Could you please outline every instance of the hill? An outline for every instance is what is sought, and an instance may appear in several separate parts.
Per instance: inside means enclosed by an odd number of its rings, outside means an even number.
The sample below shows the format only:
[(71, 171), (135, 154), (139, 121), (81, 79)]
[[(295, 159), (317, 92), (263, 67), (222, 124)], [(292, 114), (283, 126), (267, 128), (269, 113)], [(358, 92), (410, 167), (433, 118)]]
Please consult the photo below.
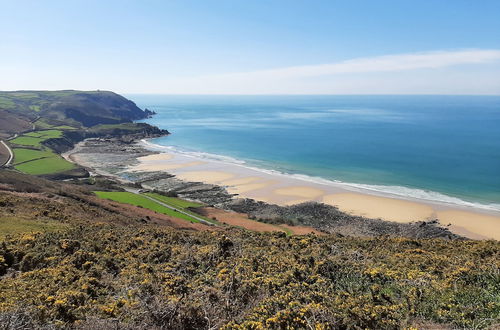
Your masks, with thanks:
[[(0, 122), (0, 139), (4, 139), (0, 147), (0, 165), (14, 166), (18, 170), (28, 174), (41, 175), (62, 179), (74, 177), (86, 177), (88, 173), (74, 164), (68, 162), (57, 154), (72, 148), (75, 143), (89, 137), (116, 137), (123, 138), (127, 136), (131, 138), (158, 136), (169, 133), (144, 123), (132, 123), (133, 120), (145, 118), (154, 113), (147, 110), (141, 110), (131, 101), (113, 92), (101, 91), (94, 91), (88, 92), (67, 90), (69, 91), (28, 91), (0, 92), (0, 114), (3, 118)], [(14, 158), (9, 160), (12, 152)]]
[(30, 128), (32, 123), (43, 117), (41, 124), (48, 121), (58, 122), (67, 125), (81, 127), (89, 127), (99, 124), (118, 124), (148, 117), (152, 113), (139, 108), (131, 101), (117, 94), (107, 91), (80, 91), (67, 90), (63, 91), (22, 91), (0, 92), (0, 109), (3, 118), (0, 130), (5, 134), (10, 135), (21, 132)]

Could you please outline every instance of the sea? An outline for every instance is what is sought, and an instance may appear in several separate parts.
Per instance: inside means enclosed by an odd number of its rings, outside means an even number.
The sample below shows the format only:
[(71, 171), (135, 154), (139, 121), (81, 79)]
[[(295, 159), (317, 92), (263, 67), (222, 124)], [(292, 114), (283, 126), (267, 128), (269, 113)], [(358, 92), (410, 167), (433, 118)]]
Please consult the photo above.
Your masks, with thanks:
[(158, 114), (143, 121), (170, 131), (171, 135), (148, 141), (167, 150), (191, 154), (197, 157), (215, 159), (259, 169), (266, 172), (279, 172), (315, 182), (345, 184), (374, 192), (500, 211), (500, 96), (452, 96), (426, 95), (412, 96), (390, 95), (308, 96), (290, 95), (285, 96), (185, 95), (125, 95), (140, 107), (154, 110)]

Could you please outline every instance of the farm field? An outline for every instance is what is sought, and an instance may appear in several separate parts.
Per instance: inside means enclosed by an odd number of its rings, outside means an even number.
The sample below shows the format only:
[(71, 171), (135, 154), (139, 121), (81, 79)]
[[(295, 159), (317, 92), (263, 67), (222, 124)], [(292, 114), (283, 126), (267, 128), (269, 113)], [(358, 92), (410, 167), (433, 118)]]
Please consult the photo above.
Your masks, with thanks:
[(50, 174), (54, 173), (63, 172), (75, 168), (74, 164), (67, 161), (61, 157), (57, 155), (53, 154), (55, 156), (45, 158), (28, 161), (21, 164), (15, 166), (16, 169), (20, 171), (28, 174), (37, 175)]
[(32, 160), (42, 158), (53, 157), (57, 157), (57, 155), (49, 151), (45, 150), (41, 150), (22, 148), (15, 148), (13, 149), (14, 157), (14, 163), (15, 165), (26, 162)]
[(52, 138), (58, 138), (62, 136), (62, 132), (61, 130), (57, 130), (53, 129), (55, 130), (46, 130), (36, 131), (24, 134), (24, 136), (28, 136), (33, 137), (40, 138), (44, 140)]
[(10, 142), (21, 147), (13, 148), (14, 156), (14, 167), (18, 170), (25, 173), (35, 175), (53, 174), (54, 173), (63, 172), (75, 168), (74, 164), (67, 161), (41, 144), (44, 141), (48, 139), (61, 137), (63, 132), (60, 130), (44, 130), (29, 132), (10, 141)]
[(41, 142), (44, 140), (37, 137), (25, 136), (21, 136), (9, 141), (13, 144), (27, 146), (37, 147), (41, 147)]
[(122, 203), (124, 203), (142, 207), (160, 213), (174, 217), (183, 219), (192, 222), (200, 222), (194, 218), (167, 208), (152, 200), (140, 195), (128, 192), (113, 192), (93, 191), (98, 197), (107, 199)]
[(191, 211), (189, 208), (196, 208), (204, 206), (203, 204), (187, 201), (179, 198), (171, 197), (164, 196), (156, 193), (146, 193), (143, 195), (146, 195), (168, 205), (175, 208), (180, 209), (184, 212), (191, 214), (196, 217), (202, 218), (209, 222), (215, 223), (217, 222), (210, 218)]

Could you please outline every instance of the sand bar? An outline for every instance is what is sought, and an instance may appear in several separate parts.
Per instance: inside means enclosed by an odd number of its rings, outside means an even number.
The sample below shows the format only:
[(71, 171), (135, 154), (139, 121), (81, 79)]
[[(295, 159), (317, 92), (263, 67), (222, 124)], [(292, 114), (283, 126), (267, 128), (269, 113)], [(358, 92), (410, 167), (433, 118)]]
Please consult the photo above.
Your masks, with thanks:
[(174, 155), (166, 153), (162, 153), (158, 154), (153, 154), (141, 157), (138, 158), (138, 160), (142, 162), (159, 161), (169, 160), (175, 157), (174, 156)]
[(177, 174), (177, 177), (182, 180), (197, 182), (202, 182), (212, 184), (217, 184), (225, 180), (228, 180), (234, 177), (235, 175), (227, 172), (217, 171), (184, 171)]
[(268, 187), (277, 183), (279, 181), (273, 180), (267, 180), (267, 181), (256, 183), (252, 183), (227, 187), (227, 191), (230, 193), (235, 194), (242, 194), (262, 189)]
[(306, 186), (293, 186), (291, 187), (287, 187), (274, 190), (275, 194), (288, 196), (301, 197), (311, 199), (324, 195), (326, 193), (322, 190)]
[(199, 165), (201, 165), (205, 164), (205, 162), (199, 161), (191, 161), (193, 162), (179, 163), (168, 163), (156, 164), (142, 163), (135, 166), (129, 169), (129, 170), (133, 172), (138, 171), (165, 171), (183, 168)]
[(261, 181), (262, 179), (263, 178), (255, 177), (246, 177), (242, 178), (235, 179), (223, 181), (220, 183), (225, 186), (233, 186), (244, 185), (255, 182), (256, 181)]

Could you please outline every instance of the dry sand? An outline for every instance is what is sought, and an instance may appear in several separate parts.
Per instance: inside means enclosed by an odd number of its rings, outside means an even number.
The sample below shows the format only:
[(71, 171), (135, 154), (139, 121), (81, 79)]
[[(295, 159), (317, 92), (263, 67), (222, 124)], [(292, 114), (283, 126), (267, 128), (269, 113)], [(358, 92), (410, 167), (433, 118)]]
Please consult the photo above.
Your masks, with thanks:
[(138, 160), (142, 162), (155, 161), (160, 161), (169, 160), (175, 157), (174, 156), (174, 155), (166, 153), (161, 153), (159, 154), (153, 154), (141, 157), (138, 158)]
[(408, 222), (422, 220), (428, 220), (432, 218), (434, 214), (434, 210), (429, 205), (403, 200), (356, 193), (342, 193), (323, 196), (323, 203), (336, 206), (341, 210), (348, 213), (373, 218), (381, 218), (387, 220), (399, 222)]
[(202, 182), (212, 184), (218, 184), (224, 180), (228, 180), (234, 177), (235, 175), (227, 172), (217, 171), (184, 171), (176, 175), (179, 179), (187, 181)]
[(227, 191), (232, 194), (240, 194), (240, 195), (244, 193), (262, 189), (268, 187), (277, 183), (279, 181), (273, 180), (270, 180), (258, 183), (253, 183), (240, 185), (230, 186), (227, 187)]
[(320, 196), (324, 195), (326, 193), (322, 190), (306, 186), (290, 186), (292, 187), (287, 187), (274, 190), (275, 194), (288, 196), (308, 198), (309, 199), (313, 199)]
[(129, 170), (133, 172), (140, 171), (165, 171), (183, 168), (199, 165), (201, 165), (205, 164), (205, 162), (197, 161), (191, 161), (193, 162), (171, 164), (173, 163), (155, 164), (141, 163), (129, 169)]
[[(463, 229), (479, 236), (470, 238), (493, 238), (500, 241), (500, 217), (496, 216), (475, 213), (466, 211), (456, 210), (437, 211), (437, 217), (444, 226), (449, 223), (453, 225), (449, 229), (453, 230), (455, 226), (457, 233)], [(462, 233), (465, 235), (468, 233), (464, 232)]]
[(223, 181), (220, 183), (225, 186), (232, 186), (245, 185), (256, 181), (260, 181), (263, 179), (259, 177), (246, 177), (244, 178), (235, 179)]

